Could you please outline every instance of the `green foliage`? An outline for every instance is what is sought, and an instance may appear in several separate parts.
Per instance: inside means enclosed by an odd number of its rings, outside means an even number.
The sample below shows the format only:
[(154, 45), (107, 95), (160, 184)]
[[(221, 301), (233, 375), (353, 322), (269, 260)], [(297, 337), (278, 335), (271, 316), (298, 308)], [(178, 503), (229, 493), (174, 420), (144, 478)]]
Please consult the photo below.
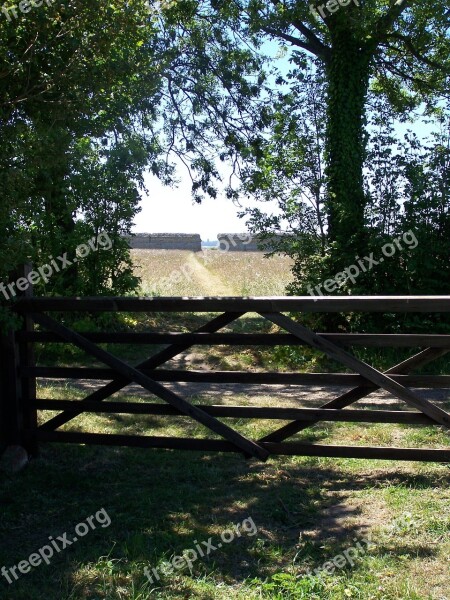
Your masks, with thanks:
[[(325, 585), (319, 578), (310, 576), (300, 577), (287, 573), (275, 573), (268, 582), (263, 583), (262, 590), (264, 595), (274, 600), (318, 600), (323, 597), (323, 593), (325, 590)], [(259, 584), (259, 580), (254, 580), (255, 585)]]
[(271, 202), (276, 197), (278, 205), (277, 211), (268, 214), (258, 207), (243, 211), (240, 216), (247, 216), (247, 227), (254, 233), (260, 235), (268, 254), (283, 253), (294, 259), (294, 271), (296, 286), (301, 281), (307, 282), (324, 270), (327, 252), (326, 216), (325, 207), (326, 182), (324, 168), (325, 119), (324, 90), (324, 81), (313, 67), (304, 73), (297, 67), (292, 73), (292, 83), (289, 92), (280, 92), (274, 106), (272, 127), (273, 133), (263, 144), (253, 164), (248, 165), (243, 174), (243, 190), (263, 202)]
[[(243, 21), (254, 35), (279, 41), (287, 54), (286, 43), (293, 48), (290, 55), (291, 68), (287, 75), (276, 79), (276, 84), (289, 90), (281, 95), (283, 108), (275, 104), (270, 134), (265, 140), (263, 160), (256, 154), (246, 190), (251, 192), (268, 199), (271, 193), (279, 202), (281, 215), (265, 215), (261, 210), (250, 211), (252, 230), (269, 234), (283, 223), (300, 239), (288, 249), (295, 257), (296, 293), (304, 291), (311, 272), (321, 281), (324, 275), (339, 272), (363, 255), (379, 247), (384, 238), (373, 224), (373, 212), (383, 210), (387, 219), (395, 218), (395, 226), (390, 229), (398, 235), (408, 223), (399, 221), (399, 197), (392, 189), (388, 207), (386, 189), (382, 192), (384, 205), (373, 206), (380, 197), (380, 185), (387, 183), (376, 179), (367, 155), (378, 162), (378, 171), (390, 167), (390, 132), (386, 131), (377, 139), (388, 143), (382, 148), (367, 147), (370, 137), (367, 125), (367, 110), (376, 98), (384, 113), (405, 120), (409, 112), (422, 105), (431, 112), (436, 110), (443, 95), (448, 96), (449, 55), (448, 16), (445, 8), (435, 0), (412, 4), (404, 0), (394, 3), (383, 0), (372, 0), (358, 5), (353, 3), (323, 17), (313, 14), (307, 6), (295, 2), (277, 3), (265, 9), (257, 2), (242, 2)], [(323, 185), (322, 207), (314, 196), (311, 205), (317, 209), (323, 226), (308, 234), (311, 241), (320, 235), (323, 243), (313, 251), (303, 239), (311, 221), (301, 195), (311, 193), (305, 156), (313, 153), (316, 143), (299, 135), (296, 140), (290, 136), (289, 122), (298, 132), (309, 125), (312, 138), (316, 132), (319, 149), (313, 172), (324, 174), (324, 179), (315, 178)], [(311, 99), (300, 89), (313, 62), (317, 75), (317, 83), (323, 84), (323, 122), (316, 123), (303, 104)], [(386, 274), (380, 271), (380, 279), (361, 276), (356, 285), (350, 285), (342, 291), (356, 293), (370, 293), (378, 290)], [(384, 281), (385, 290), (392, 285), (392, 291), (412, 289), (402, 276), (398, 282)], [(298, 224), (292, 228), (291, 215), (297, 211)], [(294, 189), (299, 179), (303, 184), (300, 190)], [(284, 199), (293, 191), (291, 203)], [(407, 176), (418, 178), (418, 172)], [(415, 269), (406, 278), (414, 277)], [(443, 253), (448, 254), (448, 244)]]
[[(156, 155), (141, 131), (135, 130), (136, 117), (144, 111), (153, 111), (152, 100), (158, 92), (158, 73), (165, 51), (156, 49), (156, 30), (144, 2), (133, 0), (124, 7), (119, 3), (90, 2), (45, 5), (10, 22), (3, 18), (0, 24), (0, 60), (2, 75), (0, 86), (0, 183), (4, 192), (0, 209), (0, 223), (3, 235), (0, 244), (0, 278), (8, 281), (17, 266), (29, 260), (38, 267), (65, 253), (72, 259), (78, 246), (105, 230), (114, 241), (111, 252), (93, 252), (84, 260), (37, 286), (36, 293), (78, 294), (125, 293), (136, 287), (137, 281), (132, 275), (128, 248), (119, 236), (130, 231), (139, 196), (143, 170)], [(142, 49), (141, 39), (146, 39), (153, 52)]]
[[(255, 211), (250, 215), (252, 229), (272, 233), (288, 228), (296, 239), (278, 236), (279, 248), (295, 257), (296, 283), (342, 270), (360, 254), (370, 252), (391, 233), (411, 228), (417, 210), (427, 215), (426, 237), (436, 243), (439, 267), (431, 268), (426, 254), (402, 255), (400, 265), (408, 264), (407, 276), (399, 278), (399, 288), (435, 288), (446, 256), (447, 210), (443, 201), (442, 173), (447, 161), (444, 147), (410, 161), (406, 154), (395, 163), (407, 183), (404, 215), (398, 211), (399, 188), (385, 180), (382, 191), (369, 161), (367, 109), (372, 98), (378, 97), (389, 113), (405, 119), (406, 112), (423, 104), (432, 115), (446, 91), (450, 67), (447, 13), (440, 0), (418, 2), (375, 0), (343, 7), (324, 18), (314, 15), (307, 3), (209, 0), (180, 0), (150, 14), (145, 0), (132, 0), (126, 3), (85, 0), (45, 6), (10, 22), (3, 18), (0, 25), (0, 179), (3, 195), (0, 210), (0, 254), (3, 278), (25, 259), (44, 260), (48, 253), (74, 252), (78, 244), (106, 229), (115, 240), (113, 252), (95, 253), (40, 291), (47, 293), (127, 293), (135, 285), (126, 248), (119, 238), (130, 231), (146, 167), (168, 185), (174, 183), (174, 156), (191, 170), (193, 200), (217, 196), (221, 161), (231, 165), (233, 175), (243, 176), (245, 190), (264, 200), (274, 195), (279, 200), (281, 216)], [(286, 74), (263, 56), (267, 39), (279, 42), (289, 54), (290, 68)], [(362, 277), (342, 291), (367, 293), (379, 289), (384, 277)], [(386, 146), (373, 162), (380, 173), (394, 159)], [(226, 191), (229, 198), (237, 198), (237, 190), (230, 185)], [(379, 134), (388, 140), (392, 131)]]
[[(364, 194), (369, 200), (364, 212), (365, 236), (363, 254), (349, 254), (346, 266), (357, 264), (357, 258), (372, 255), (379, 260), (385, 244), (394, 244), (394, 254), (365, 273), (361, 270), (356, 280), (340, 284), (337, 293), (410, 294), (445, 294), (449, 292), (450, 275), (448, 258), (449, 244), (449, 208), (450, 123), (447, 111), (439, 111), (428, 120), (434, 131), (427, 139), (421, 140), (409, 130), (401, 140), (395, 130), (398, 120), (384, 97), (372, 92), (369, 97), (370, 118), (365, 131), (368, 142), (364, 170)], [(244, 211), (253, 233), (262, 233), (268, 247), (291, 256), (295, 261), (293, 269), (294, 280), (288, 291), (301, 295), (339, 273), (329, 260), (338, 247), (329, 230), (321, 226), (327, 219), (324, 198), (325, 178), (321, 179), (325, 141), (322, 120), (316, 118), (316, 104), (320, 107), (323, 94), (316, 76), (295, 96), (296, 101), (277, 114), (281, 124), (267, 143), (263, 159), (255, 162), (255, 167), (247, 171), (246, 189), (262, 200), (278, 199), (278, 213), (267, 214), (259, 208)], [(316, 203), (312, 186), (317, 180), (322, 183)], [(290, 122), (296, 122), (295, 136), (288, 136)], [(280, 238), (272, 234), (285, 230), (289, 235)], [(316, 102), (307, 102), (312, 95)], [(301, 135), (304, 129), (309, 136)]]
[[(106, 230), (114, 243), (111, 251), (96, 253), (35, 289), (37, 293), (78, 294), (128, 293), (139, 281), (133, 276), (128, 249), (120, 236), (129, 234), (143, 185), (143, 173), (146, 168), (168, 185), (175, 183), (172, 158), (176, 157), (191, 168), (193, 198), (199, 201), (203, 195), (217, 196), (215, 181), (221, 179), (214, 161), (232, 160), (255, 139), (254, 121), (260, 118), (259, 108), (251, 103), (265, 81), (260, 58), (231, 32), (225, 30), (219, 17), (207, 21), (198, 15), (198, 3), (186, 0), (150, 12), (146, 0), (132, 0), (126, 3), (84, 0), (76, 3), (45, 5), (10, 22), (4, 17), (0, 22), (0, 179), (3, 194), (0, 210), (0, 278), (7, 281), (18, 265), (30, 259), (36, 266), (66, 252), (72, 258), (78, 245)], [(225, 140), (225, 147), (216, 140)]]

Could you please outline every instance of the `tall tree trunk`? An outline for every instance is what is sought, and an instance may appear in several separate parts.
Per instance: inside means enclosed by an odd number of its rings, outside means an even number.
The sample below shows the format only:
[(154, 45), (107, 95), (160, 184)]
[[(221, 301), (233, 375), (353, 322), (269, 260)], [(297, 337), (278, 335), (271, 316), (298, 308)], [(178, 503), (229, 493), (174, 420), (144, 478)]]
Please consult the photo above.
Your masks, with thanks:
[(327, 267), (339, 271), (354, 263), (357, 255), (367, 251), (364, 214), (367, 200), (364, 192), (363, 177), (363, 167), (365, 156), (364, 126), (365, 122), (365, 106), (369, 82), (371, 56), (361, 51), (361, 43), (356, 39), (352, 39), (344, 29), (333, 31), (333, 50), (326, 66), (326, 72), (328, 81), (327, 104), (326, 155), (328, 185), (327, 194), (328, 231), (330, 241), (333, 245), (332, 259)]

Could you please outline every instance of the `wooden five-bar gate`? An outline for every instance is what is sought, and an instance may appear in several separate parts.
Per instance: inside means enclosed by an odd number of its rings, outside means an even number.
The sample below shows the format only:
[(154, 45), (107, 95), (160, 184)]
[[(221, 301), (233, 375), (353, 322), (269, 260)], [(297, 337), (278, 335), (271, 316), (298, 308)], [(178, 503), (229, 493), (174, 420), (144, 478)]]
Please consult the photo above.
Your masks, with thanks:
[[(157, 298), (22, 298), (15, 303), (14, 310), (22, 317), (23, 329), (2, 338), (2, 365), (1, 406), (8, 442), (21, 444), (32, 454), (37, 454), (39, 442), (58, 442), (115, 445), (207, 451), (238, 452), (264, 461), (272, 454), (450, 462), (450, 448), (395, 448), (313, 444), (288, 440), (294, 435), (318, 422), (395, 423), (450, 428), (450, 415), (446, 410), (427, 399), (423, 389), (439, 388), (450, 389), (450, 375), (430, 376), (412, 374), (419, 369), (450, 352), (450, 335), (399, 334), (317, 333), (302, 324), (301, 314), (310, 313), (409, 313), (436, 314), (450, 312), (450, 296), (432, 297)], [(163, 369), (165, 363), (195, 345), (263, 346), (290, 345), (306, 345), (320, 351), (354, 373), (264, 373), (228, 371), (200, 371)], [(224, 384), (237, 383), (245, 385), (282, 384), (295, 386), (336, 385), (352, 388), (316, 408), (213, 405), (193, 403), (163, 385), (168, 382), (190, 382)], [(60, 430), (61, 427), (82, 413), (100, 413), (144, 415), (189, 416), (215, 434), (211, 439), (104, 434)], [(61, 315), (68, 312), (85, 313), (101, 313), (110, 311), (164, 313), (205, 313), (205, 323), (192, 333), (127, 333), (80, 333), (63, 324)], [(72, 344), (104, 364), (106, 368), (82, 368), (40, 367), (35, 365), (33, 347), (38, 342), (42, 344), (59, 342)], [(107, 382), (81, 400), (54, 400), (36, 397), (36, 378), (49, 377), (103, 380)], [(356, 346), (371, 347), (412, 348), (411, 356), (383, 372), (357, 358), (350, 349)], [(100, 347), (101, 343), (152, 344), (165, 346), (134, 367)], [(251, 439), (222, 420), (229, 418), (289, 421), (261, 439)], [(277, 326), (277, 333), (234, 333), (221, 331), (247, 313), (256, 313)], [(384, 390), (403, 403), (406, 410), (375, 410), (350, 407), (376, 390)], [(164, 402), (122, 402), (110, 398), (131, 383), (137, 384)], [(38, 411), (58, 411), (58, 415), (38, 424)]]

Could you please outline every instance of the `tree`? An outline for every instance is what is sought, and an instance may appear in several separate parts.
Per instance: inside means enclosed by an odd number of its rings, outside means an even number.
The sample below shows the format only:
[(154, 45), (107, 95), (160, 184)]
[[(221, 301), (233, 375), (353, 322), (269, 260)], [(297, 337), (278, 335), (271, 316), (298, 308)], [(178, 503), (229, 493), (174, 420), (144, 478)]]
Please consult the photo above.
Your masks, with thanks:
[(326, 117), (325, 150), (327, 189), (326, 205), (329, 241), (332, 249), (330, 268), (340, 270), (366, 248), (366, 211), (369, 200), (365, 192), (363, 167), (366, 155), (365, 123), (367, 98), (370, 85), (385, 97), (396, 112), (401, 113), (423, 102), (432, 107), (448, 90), (448, 76), (450, 72), (450, 40), (448, 34), (448, 11), (440, 0), (368, 0), (364, 2), (330, 1), (325, 8), (319, 0), (312, 2), (313, 11), (306, 2), (275, 0), (265, 3), (258, 0), (237, 0), (231, 3), (219, 1), (211, 2), (212, 11), (221, 15), (229, 27), (259, 40), (268, 38), (293, 47), (292, 59), (302, 72), (305, 56), (314, 57), (326, 82)]
[[(377, 259), (384, 245), (407, 236), (409, 244), (401, 243), (393, 255), (365, 273), (361, 271), (355, 282), (349, 279), (339, 284), (338, 293), (355, 293), (439, 294), (446, 293), (450, 277), (448, 262), (450, 213), (449, 186), (449, 164), (450, 128), (448, 108), (443, 107), (431, 112), (426, 124), (435, 131), (426, 139), (421, 139), (411, 131), (400, 136), (397, 130), (398, 119), (386, 99), (372, 91), (368, 97), (368, 141), (364, 172), (364, 191), (369, 200), (365, 213), (367, 236), (364, 257), (372, 252)], [(241, 215), (248, 217), (247, 224), (253, 233), (260, 235), (264, 241), (263, 246), (271, 252), (281, 252), (293, 258), (293, 281), (289, 288), (292, 293), (304, 294), (334, 274), (328, 270), (327, 257), (329, 252), (327, 235), (321, 225), (326, 219), (324, 200), (325, 181), (322, 175), (324, 148), (323, 89), (316, 73), (312, 72), (297, 85), (296, 95), (280, 93), (275, 108), (277, 121), (273, 132), (263, 147), (263, 156), (247, 169), (243, 189), (261, 201), (278, 200), (277, 211), (268, 213), (259, 207), (245, 210)], [(408, 120), (420, 117), (418, 110)]]
[[(175, 155), (191, 167), (194, 200), (199, 200), (202, 194), (217, 195), (213, 180), (219, 177), (214, 161), (233, 157), (253, 131), (252, 120), (256, 113), (250, 99), (260, 90), (247, 76), (258, 72), (259, 61), (216, 21), (212, 24), (196, 16), (196, 2), (165, 5), (164, 11), (149, 12), (148, 2), (141, 0), (120, 1), (83, 0), (43, 7), (31, 14), (9, 22), (5, 19), (0, 22), (0, 175), (5, 194), (1, 208), (5, 245), (0, 247), (0, 255), (8, 271), (28, 257), (44, 257), (49, 248), (53, 254), (74, 251), (80, 240), (78, 234), (89, 225), (94, 233), (99, 227), (99, 215), (118, 232), (128, 233), (135, 210), (143, 169), (148, 168), (167, 183), (173, 182), (173, 169), (169, 157)], [(72, 266), (55, 284), (54, 292), (71, 291), (81, 282), (79, 266)], [(115, 253), (115, 271), (127, 256)], [(228, 149), (220, 148), (215, 138), (228, 139)], [(102, 278), (84, 278), (91, 285)], [(82, 147), (86, 153), (83, 159), (79, 153)], [(84, 229), (78, 224), (81, 214)], [(105, 277), (110, 283), (118, 278)]]
[[(129, 232), (145, 167), (151, 162), (164, 174), (165, 168), (158, 161), (154, 141), (148, 138), (139, 122), (143, 115), (151, 120), (162, 82), (161, 75), (168, 61), (167, 45), (144, 0), (132, 0), (127, 3), (84, 0), (40, 7), (29, 14), (0, 22), (0, 182), (3, 191), (0, 213), (2, 232), (0, 247), (0, 274), (4, 279), (19, 264), (30, 258), (42, 264), (50, 255), (73, 254), (76, 246), (110, 224), (116, 233)], [(107, 289), (125, 292), (136, 282), (131, 276), (128, 251), (123, 241), (115, 240), (114, 251), (93, 256), (81, 266), (73, 265), (48, 285), (46, 292), (103, 292)], [(102, 204), (108, 217), (101, 226), (89, 206), (89, 193), (97, 199), (99, 186), (104, 194)], [(82, 147), (89, 154), (92, 169), (87, 169), (79, 154)], [(103, 144), (99, 140), (106, 140), (109, 150), (94, 152), (93, 148)], [(128, 152), (133, 155), (132, 164), (124, 158)], [(118, 202), (121, 209), (111, 210), (114, 202)], [(100, 255), (104, 259), (102, 269), (98, 263)], [(85, 180), (80, 184), (80, 168)], [(90, 264), (91, 271), (81, 277)], [(106, 266), (112, 257), (115, 265)]]
[(305, 72), (293, 71), (291, 89), (287, 92), (279, 92), (273, 108), (272, 134), (262, 142), (259, 156), (242, 172), (243, 192), (263, 202), (277, 201), (277, 211), (268, 214), (258, 207), (245, 210), (239, 215), (248, 217), (247, 225), (252, 233), (260, 235), (261, 245), (269, 254), (284, 253), (293, 259), (294, 286), (297, 292), (306, 290), (307, 285), (300, 286), (300, 282), (307, 282), (316, 276), (320, 282), (326, 274), (325, 265), (328, 250), (327, 223), (325, 208), (326, 184), (324, 169), (325, 120), (324, 82), (315, 69), (305, 67)]
[(402, 145), (399, 160), (404, 182), (404, 208), (400, 221), (400, 227), (405, 231), (411, 228), (415, 229), (419, 242), (418, 246), (407, 262), (406, 271), (409, 275), (409, 289), (412, 294), (422, 293), (437, 294), (450, 293), (450, 270), (449, 255), (450, 221), (450, 118), (448, 110), (438, 116), (439, 128), (430, 137), (426, 144), (422, 148), (413, 137)]

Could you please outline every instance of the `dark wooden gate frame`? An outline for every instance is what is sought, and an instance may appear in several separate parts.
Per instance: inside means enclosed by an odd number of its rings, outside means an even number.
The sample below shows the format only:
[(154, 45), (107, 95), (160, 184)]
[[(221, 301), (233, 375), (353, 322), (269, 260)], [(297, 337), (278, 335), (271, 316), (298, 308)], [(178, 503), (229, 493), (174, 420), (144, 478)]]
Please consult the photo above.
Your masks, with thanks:
[[(333, 446), (284, 441), (319, 421), (336, 421), (436, 425), (450, 429), (450, 414), (405, 386), (450, 387), (450, 376), (410, 376), (411, 372), (450, 352), (450, 335), (318, 334), (283, 313), (331, 312), (450, 313), (450, 297), (358, 297), (220, 298), (23, 298), (16, 303), (15, 310), (25, 318), (23, 330), (10, 339), (13, 356), (10, 360), (15, 370), (15, 383), (9, 386), (18, 415), (18, 439), (32, 453), (37, 453), (39, 442), (87, 443), (211, 451), (239, 452), (264, 461), (272, 454), (450, 462), (450, 449), (382, 448), (354, 446)], [(172, 371), (157, 368), (196, 344), (268, 345), (303, 344), (318, 350), (358, 374), (305, 374)], [(162, 385), (164, 381), (194, 381), (229, 383), (357, 383), (356, 387), (317, 408), (214, 406), (193, 404)], [(192, 333), (185, 334), (131, 333), (77, 333), (45, 313), (52, 312), (85, 312), (123, 311), (138, 312), (222, 313)], [(211, 439), (134, 436), (57, 431), (62, 426), (84, 412), (189, 416), (223, 439)], [(62, 368), (35, 367), (32, 351), (33, 344), (38, 341), (71, 343), (105, 364), (110, 369)], [(109, 379), (108, 383), (80, 401), (36, 399), (36, 377), (53, 376), (66, 377)], [(418, 346), (422, 351), (383, 373), (357, 358), (346, 349), (352, 345), (405, 347)], [(102, 342), (166, 343), (170, 345), (133, 368), (97, 345)], [(228, 417), (290, 420), (291, 422), (259, 440), (252, 440), (218, 419)], [(217, 332), (249, 312), (257, 313), (287, 333), (267, 334), (238, 334)], [(344, 409), (379, 389), (385, 390), (414, 410), (403, 411)], [(131, 383), (136, 383), (162, 400), (165, 404), (104, 401)], [(38, 427), (37, 410), (63, 411)]]

